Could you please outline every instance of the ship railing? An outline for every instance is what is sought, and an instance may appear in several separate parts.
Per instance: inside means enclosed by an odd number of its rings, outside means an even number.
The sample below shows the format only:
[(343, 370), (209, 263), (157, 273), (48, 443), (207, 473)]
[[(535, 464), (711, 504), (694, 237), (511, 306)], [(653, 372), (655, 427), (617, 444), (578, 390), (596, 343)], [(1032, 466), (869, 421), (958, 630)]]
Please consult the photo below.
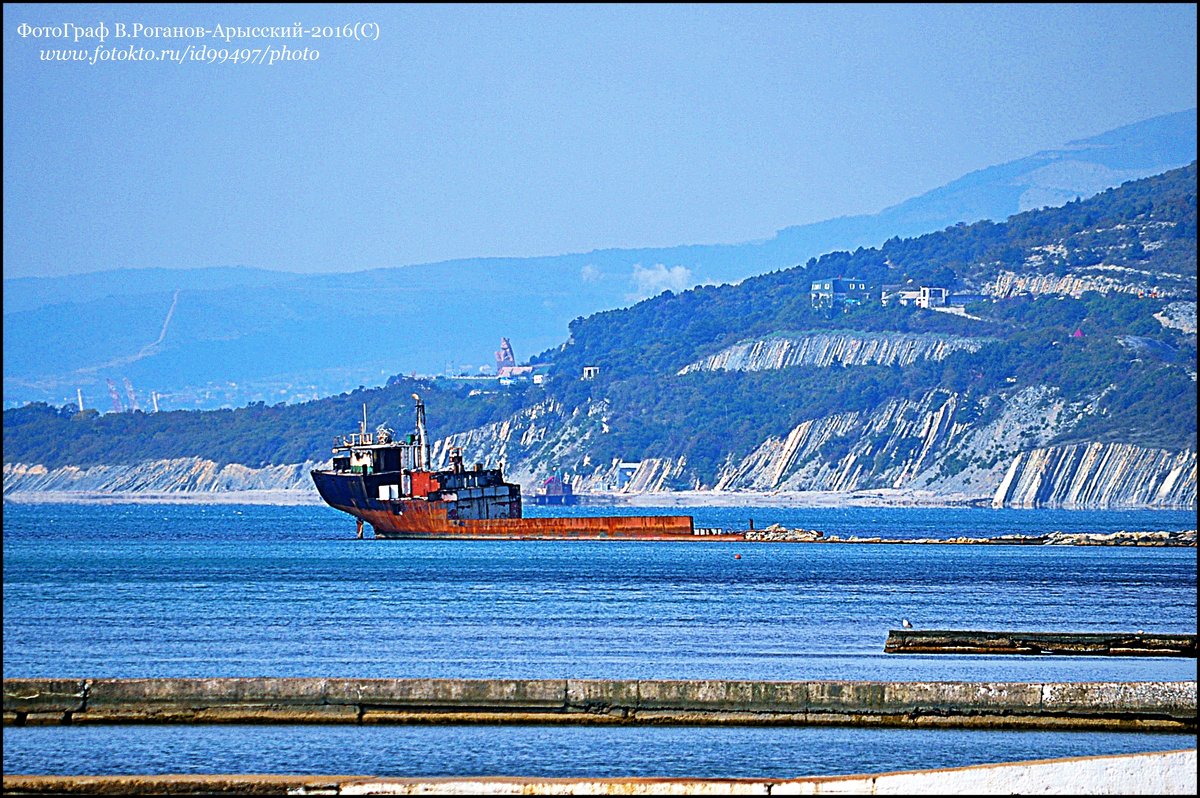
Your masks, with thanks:
[(356, 446), (371, 445), (375, 443), (375, 435), (372, 433), (351, 433), (353, 434), (335, 436), (334, 441), (334, 448), (347, 448)]
[(693, 527), (693, 534), (697, 536), (703, 536), (728, 534), (732, 531), (725, 528), (715, 527)]

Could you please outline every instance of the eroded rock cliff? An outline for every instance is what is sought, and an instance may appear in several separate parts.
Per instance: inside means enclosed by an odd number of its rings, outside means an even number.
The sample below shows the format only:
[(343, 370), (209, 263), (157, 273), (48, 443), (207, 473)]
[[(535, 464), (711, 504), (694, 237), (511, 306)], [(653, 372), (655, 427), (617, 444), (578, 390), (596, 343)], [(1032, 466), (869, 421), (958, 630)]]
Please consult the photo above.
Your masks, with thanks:
[[(780, 435), (768, 437), (744, 457), (728, 456), (711, 482), (699, 478), (684, 456), (624, 460), (597, 457), (598, 443), (610, 432), (608, 403), (600, 400), (572, 410), (548, 400), (502, 421), (439, 440), (432, 447), (434, 464), (445, 465), (450, 447), (461, 447), (466, 462), (503, 463), (508, 477), (531, 489), (551, 474), (569, 474), (577, 491), (617, 491), (630, 494), (683, 490), (731, 492), (913, 490), (998, 506), (1086, 508), (1121, 507), (1195, 507), (1197, 470), (1195, 450), (1173, 452), (1121, 443), (1053, 444), (1055, 437), (1095, 409), (1065, 402), (1053, 388), (1041, 387), (979, 398), (943, 389), (932, 390), (915, 400), (891, 400), (872, 411), (850, 411), (807, 420)], [(132, 493), (222, 493), (242, 491), (314, 491), (308, 471), (320, 464), (313, 462), (256, 468), (185, 457), (139, 464), (48, 469), (39, 465), (4, 464), (4, 495), (25, 492)]]
[(784, 434), (769, 437), (745, 457), (728, 457), (711, 483), (697, 478), (684, 457), (599, 461), (592, 453), (593, 444), (609, 431), (607, 402), (598, 402), (571, 412), (553, 403), (541, 404), (504, 422), (450, 437), (434, 446), (434, 460), (441, 462), (449, 446), (462, 447), (467, 461), (504, 462), (509, 476), (531, 487), (552, 473), (569, 473), (577, 490), (617, 490), (628, 493), (692, 490), (739, 492), (808, 491), (857, 491), (880, 488), (922, 490), (1000, 506), (1107, 507), (1188, 507), (1196, 504), (1196, 452), (1169, 452), (1126, 444), (1051, 445), (1054, 437), (1094, 411), (1092, 407), (1065, 402), (1054, 389), (1036, 386), (1005, 396), (974, 397), (938, 388), (915, 400), (891, 400), (872, 412), (852, 411), (806, 420)]
[(127, 465), (100, 465), (83, 468), (72, 466), (50, 469), (40, 465), (5, 463), (3, 469), (4, 495), (15, 492), (64, 491), (116, 493), (126, 492), (161, 493), (186, 492), (213, 493), (255, 490), (315, 490), (308, 472), (320, 464), (313, 462), (252, 468), (238, 464), (219, 465), (213, 461), (196, 458), (181, 458), (169, 460), (157, 460)]
[(1158, 275), (1130, 268), (1110, 265), (1102, 265), (1060, 274), (1019, 274), (1009, 271), (1001, 271), (995, 279), (981, 287), (984, 294), (1001, 299), (1021, 294), (1079, 296), (1088, 291), (1169, 297), (1184, 297), (1195, 294), (1196, 278), (1171, 275)]
[(1105, 507), (1175, 507), (1196, 506), (1197, 465), (1195, 452), (1171, 452), (1117, 443), (1089, 443), (1041, 448), (1019, 453), (1012, 461), (994, 495), (993, 506), (1098, 508)]
[(989, 339), (928, 334), (844, 332), (789, 335), (741, 342), (679, 370), (680, 375), (696, 371), (756, 371), (801, 366), (816, 367), (870, 365), (909, 365), (921, 359), (941, 360), (956, 350), (978, 351)]

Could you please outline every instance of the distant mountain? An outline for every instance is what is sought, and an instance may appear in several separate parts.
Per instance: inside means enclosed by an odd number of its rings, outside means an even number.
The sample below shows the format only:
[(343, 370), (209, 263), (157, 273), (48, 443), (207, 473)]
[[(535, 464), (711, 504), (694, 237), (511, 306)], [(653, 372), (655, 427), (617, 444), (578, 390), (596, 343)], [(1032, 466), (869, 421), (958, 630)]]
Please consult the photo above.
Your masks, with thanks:
[(110, 408), (106, 380), (132, 380), (144, 407), (155, 390), (164, 409), (234, 406), (251, 401), (299, 401), (378, 382), (391, 373), (478, 373), (489, 368), (502, 335), (510, 338), (520, 360), (563, 342), (570, 320), (602, 310), (627, 306), (666, 290), (678, 291), (705, 283), (729, 283), (799, 263), (832, 250), (878, 245), (891, 237), (917, 235), (960, 222), (1003, 218), (1027, 208), (1061, 204), (1123, 182), (1186, 164), (1197, 156), (1195, 109), (1152, 119), (978, 172), (873, 215), (840, 218), (781, 230), (770, 240), (740, 244), (609, 250), (531, 258), (467, 259), (333, 275), (301, 275), (239, 267), (186, 270), (121, 270), (55, 278), (23, 278), (4, 281), (4, 400), (6, 407), (33, 400), (66, 403), (82, 388), (87, 407)]
[(985, 219), (999, 221), (1024, 210), (1060, 206), (1076, 198), (1086, 198), (1127, 181), (1145, 177), (1188, 164), (1197, 157), (1197, 111), (1193, 109), (1143, 121), (1007, 163), (983, 169), (873, 215), (847, 217), (781, 230), (768, 245), (784, 252), (813, 251), (814, 255), (837, 249), (879, 245), (891, 237), (906, 237), (934, 231), (959, 222), (972, 222)]
[(185, 270), (156, 268), (140, 269), (124, 269), (45, 278), (19, 278), (5, 279), (3, 285), (4, 314), (33, 310), (55, 304), (87, 304), (111, 297), (160, 293), (169, 294), (176, 290), (217, 290), (246, 287), (257, 287), (294, 281), (300, 278), (298, 274), (245, 267), (210, 267)]

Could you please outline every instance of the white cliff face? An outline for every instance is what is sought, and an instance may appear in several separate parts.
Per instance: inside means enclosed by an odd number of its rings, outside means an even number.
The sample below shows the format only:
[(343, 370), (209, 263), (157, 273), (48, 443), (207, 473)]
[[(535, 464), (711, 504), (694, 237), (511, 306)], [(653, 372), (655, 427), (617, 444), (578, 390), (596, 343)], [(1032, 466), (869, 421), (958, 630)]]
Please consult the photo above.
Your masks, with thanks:
[(679, 375), (697, 371), (757, 371), (802, 366), (819, 367), (869, 365), (910, 365), (919, 360), (940, 360), (957, 350), (978, 351), (989, 339), (929, 334), (881, 333), (874, 334), (847, 331), (776, 337), (741, 342), (681, 369)]
[(436, 468), (448, 463), (448, 450), (453, 447), (462, 448), (464, 464), (480, 462), (492, 466), (504, 464), (506, 478), (530, 485), (565, 469), (574, 474), (591, 467), (589, 451), (596, 438), (607, 433), (607, 403), (601, 402), (568, 411), (558, 402), (548, 401), (533, 406), (502, 422), (487, 425), (468, 432), (451, 435), (432, 444), (431, 456)]
[(437, 441), (432, 448), (432, 459), (439, 468), (447, 462), (450, 447), (462, 448), (464, 463), (504, 464), (506, 478), (532, 488), (551, 475), (568, 475), (576, 491), (608, 491), (619, 485), (624, 492), (637, 493), (703, 487), (688, 471), (686, 457), (644, 458), (623, 468), (619, 460), (602, 462), (592, 454), (592, 447), (601, 436), (608, 434), (608, 402), (601, 401), (569, 412), (556, 402), (545, 402), (521, 412), (504, 422), (489, 425)]
[[(1045, 389), (1027, 389), (1004, 401), (1002, 407), (990, 406), (999, 401), (991, 397), (985, 405), (953, 392), (939, 389), (930, 392), (917, 401), (891, 400), (872, 413), (848, 412), (802, 422), (785, 436), (768, 439), (741, 462), (732, 464), (719, 476), (715, 488), (723, 490), (802, 490), (845, 491), (872, 488), (907, 488), (945, 491), (983, 498), (991, 494), (1009, 458), (1018, 452), (1025, 441), (1046, 439), (1063, 408)], [(979, 424), (980, 415), (992, 416), (991, 420)]]
[(1100, 262), (1089, 265), (1078, 263), (1079, 243), (1064, 240), (1031, 248), (1022, 266), (1015, 271), (1002, 268), (994, 279), (981, 286), (981, 292), (997, 298), (1003, 298), (1020, 294), (1041, 294), (1079, 296), (1086, 291), (1129, 294), (1194, 300), (1197, 288), (1197, 274), (1172, 274), (1114, 264), (1133, 245), (1129, 239), (1129, 233), (1135, 233), (1138, 244), (1146, 251), (1153, 251), (1164, 246), (1168, 238), (1174, 235), (1175, 222), (1140, 220), (1111, 227), (1080, 232), (1082, 239), (1118, 231), (1122, 233), (1122, 242), (1105, 244), (1095, 240), (1089, 244), (1090, 254), (1099, 254)]
[[(505, 420), (440, 440), (431, 447), (435, 468), (446, 465), (450, 447), (461, 447), (465, 463), (503, 464), (507, 478), (532, 488), (550, 475), (567, 473), (577, 491), (661, 492), (680, 489), (743, 492), (908, 489), (1001, 506), (1090, 508), (1113, 507), (1196, 507), (1197, 455), (1194, 449), (1174, 452), (1117, 443), (1051, 444), (1052, 439), (1095, 411), (1095, 406), (1066, 404), (1052, 388), (1039, 387), (978, 399), (941, 388), (913, 400), (892, 400), (870, 412), (850, 411), (804, 421), (788, 431), (767, 438), (742, 458), (730, 454), (710, 485), (700, 481), (683, 455), (654, 458), (600, 461), (594, 453), (609, 430), (607, 401), (569, 410), (548, 400)], [(323, 464), (313, 462), (256, 468), (184, 457), (132, 465), (48, 468), (38, 465), (4, 464), (4, 496), (17, 492), (142, 493), (219, 493), (253, 490), (315, 491), (308, 471)]]
[(769, 437), (743, 458), (728, 457), (712, 484), (703, 483), (689, 470), (685, 456), (649, 458), (630, 463), (594, 462), (590, 446), (608, 431), (606, 402), (570, 414), (548, 402), (503, 422), (449, 438), (435, 445), (435, 461), (443, 456), (448, 446), (463, 446), (466, 461), (505, 462), (508, 476), (530, 487), (552, 473), (570, 473), (576, 490), (619, 490), (628, 493), (689, 489), (742, 492), (911, 489), (1002, 506), (1107, 507), (1189, 507), (1196, 503), (1196, 456), (1194, 451), (1167, 452), (1123, 444), (1049, 445), (1053, 437), (1088, 415), (1093, 407), (1066, 404), (1053, 389), (1037, 386), (1006, 396), (977, 399), (940, 388), (914, 400), (892, 400), (872, 412), (853, 411), (807, 420), (781, 435)]
[(982, 293), (1001, 299), (1021, 294), (1079, 296), (1088, 291), (1169, 297), (1185, 297), (1196, 293), (1196, 277), (1187, 278), (1170, 275), (1154, 275), (1125, 267), (1102, 266), (1079, 269), (1065, 274), (1018, 274), (1011, 271), (1001, 271), (996, 278), (982, 286)]
[(1107, 507), (1172, 507), (1195, 506), (1197, 489), (1197, 464), (1195, 452), (1171, 452), (1116, 443), (1089, 443), (1036, 449), (1020, 453), (1011, 463), (993, 498), (993, 506), (1098, 508)]
[(132, 465), (100, 465), (82, 468), (73, 465), (49, 470), (45, 466), (6, 463), (3, 469), (4, 495), (19, 491), (69, 491), (109, 493), (124, 492), (170, 493), (177, 492), (206, 492), (213, 493), (252, 490), (291, 490), (316, 491), (308, 471), (323, 464), (314, 462), (253, 468), (238, 464), (219, 465), (212, 461), (195, 458), (154, 460)]
[[(700, 482), (688, 476), (686, 457), (680, 456), (675, 458), (650, 458), (640, 461), (636, 469), (628, 478), (628, 482), (622, 489), (628, 493), (661, 492), (674, 489), (697, 489), (702, 487)], [(599, 486), (618, 484), (616, 475), (612, 468), (592, 474), (585, 484), (597, 486), (591, 489), (603, 489)]]

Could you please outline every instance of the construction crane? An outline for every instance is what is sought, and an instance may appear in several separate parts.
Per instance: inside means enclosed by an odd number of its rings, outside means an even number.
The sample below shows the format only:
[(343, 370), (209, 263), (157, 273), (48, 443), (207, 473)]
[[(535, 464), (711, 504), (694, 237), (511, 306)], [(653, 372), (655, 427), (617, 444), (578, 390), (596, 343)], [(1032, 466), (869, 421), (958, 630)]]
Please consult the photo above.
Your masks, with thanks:
[(113, 412), (120, 413), (124, 411), (124, 408), (122, 404), (115, 385), (112, 379), (106, 379), (109, 392), (112, 400)]
[(129, 403), (129, 408), (131, 411), (138, 412), (140, 408), (131, 382), (126, 376), (123, 380), (124, 386)]

